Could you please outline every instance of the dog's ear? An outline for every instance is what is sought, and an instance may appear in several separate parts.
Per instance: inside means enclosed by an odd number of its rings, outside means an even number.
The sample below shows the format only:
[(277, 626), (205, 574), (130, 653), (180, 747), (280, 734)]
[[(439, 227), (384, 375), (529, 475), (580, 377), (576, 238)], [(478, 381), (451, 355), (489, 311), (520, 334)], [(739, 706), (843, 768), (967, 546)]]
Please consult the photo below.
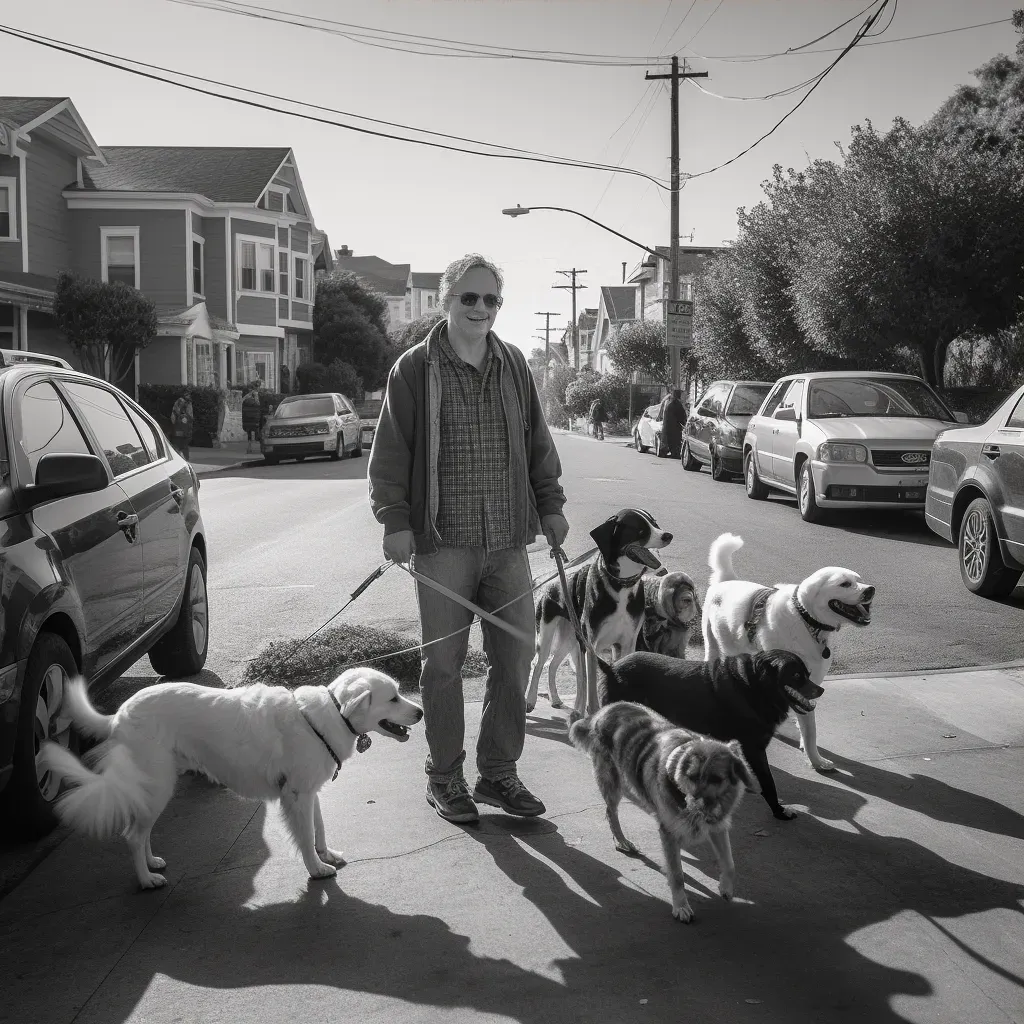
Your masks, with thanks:
[(612, 516), (593, 530), (590, 535), (596, 543), (601, 554), (607, 559), (612, 557), (614, 550), (613, 545), (615, 534), (619, 526), (618, 517)]
[(367, 689), (349, 701), (345, 706), (345, 717), (351, 718), (367, 711), (370, 705), (372, 698), (371, 690)]
[(761, 794), (761, 788), (752, 773), (743, 755), (742, 746), (738, 740), (730, 740), (727, 745), (733, 756), (732, 766), (736, 779), (742, 783), (747, 791), (756, 794)]

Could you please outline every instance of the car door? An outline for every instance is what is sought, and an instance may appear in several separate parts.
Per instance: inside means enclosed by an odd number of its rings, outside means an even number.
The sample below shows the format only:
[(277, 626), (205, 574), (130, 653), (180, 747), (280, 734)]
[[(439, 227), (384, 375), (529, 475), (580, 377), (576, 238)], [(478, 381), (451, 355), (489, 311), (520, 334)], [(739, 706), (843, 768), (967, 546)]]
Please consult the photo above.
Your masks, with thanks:
[(764, 481), (770, 480), (772, 447), (775, 424), (773, 416), (789, 386), (789, 380), (783, 380), (773, 385), (761, 408), (749, 419), (745, 440), (748, 436), (752, 442), (752, 455), (759, 477)]
[[(772, 431), (771, 479), (774, 483), (796, 488), (794, 465), (797, 444), (800, 434), (804, 385), (803, 378), (791, 382), (773, 416)], [(796, 418), (783, 418), (795, 415)]]
[[(53, 564), (56, 583), (72, 587), (80, 603), (85, 635), (83, 639), (83, 673), (91, 679), (141, 636), (143, 631), (144, 563), (142, 545), (139, 538), (137, 514), (126, 492), (113, 480), (102, 490), (54, 500), (34, 507), (31, 514), (36, 527), (48, 535), (60, 554), (60, 561)], [(34, 483), (37, 463), (46, 454), (99, 454), (87, 428), (51, 379), (30, 378), (14, 394), (15, 450), (20, 484)]]
[(360, 434), (360, 419), (351, 402), (343, 395), (337, 394), (336, 399), (338, 413), (341, 418), (345, 440), (345, 447), (354, 449)]
[(183, 547), (182, 536), (186, 531), (181, 506), (185, 493), (170, 480), (166, 450), (149, 427), (145, 444), (127, 408), (113, 390), (96, 383), (65, 379), (61, 385), (92, 432), (117, 482), (127, 495), (138, 517), (138, 532), (144, 562), (143, 624), (145, 629), (151, 628), (171, 613), (183, 588), (185, 567), (181, 554)]
[(991, 461), (991, 470), (997, 479), (1002, 503), (1000, 511), (1006, 543), (1013, 558), (1019, 563), (1024, 564), (1024, 395), (1017, 402), (1005, 424), (993, 431), (982, 447), (982, 461)]

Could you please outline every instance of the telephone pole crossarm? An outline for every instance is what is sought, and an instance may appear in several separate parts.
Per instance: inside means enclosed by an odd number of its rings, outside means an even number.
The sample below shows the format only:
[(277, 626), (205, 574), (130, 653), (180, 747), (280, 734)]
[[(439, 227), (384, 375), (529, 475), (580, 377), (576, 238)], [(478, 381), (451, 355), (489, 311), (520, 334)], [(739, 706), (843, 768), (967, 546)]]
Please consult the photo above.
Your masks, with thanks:
[(571, 270), (560, 270), (556, 272), (570, 278), (572, 284), (562, 285), (554, 285), (552, 289), (571, 290), (572, 294), (572, 333), (574, 353), (574, 367), (578, 372), (580, 365), (578, 323), (576, 303), (576, 292), (587, 287), (576, 282), (577, 275), (588, 273), (585, 269), (572, 268)]

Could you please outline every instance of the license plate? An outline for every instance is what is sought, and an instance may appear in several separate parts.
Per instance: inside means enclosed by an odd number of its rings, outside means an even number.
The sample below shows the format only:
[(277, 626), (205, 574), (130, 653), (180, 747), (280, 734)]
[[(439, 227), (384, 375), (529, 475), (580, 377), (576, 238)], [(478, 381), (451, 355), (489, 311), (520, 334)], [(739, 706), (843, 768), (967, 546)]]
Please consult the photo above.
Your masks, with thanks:
[(920, 501), (925, 499), (926, 492), (925, 489), (907, 489), (903, 491), (903, 499), (909, 501)]

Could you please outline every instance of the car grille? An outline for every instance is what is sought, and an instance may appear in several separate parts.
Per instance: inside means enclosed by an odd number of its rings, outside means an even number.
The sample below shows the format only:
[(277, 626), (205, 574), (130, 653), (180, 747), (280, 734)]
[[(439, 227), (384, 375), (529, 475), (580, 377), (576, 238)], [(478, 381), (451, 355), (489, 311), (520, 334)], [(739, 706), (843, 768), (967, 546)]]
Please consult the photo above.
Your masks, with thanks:
[(930, 462), (930, 451), (917, 449), (907, 450), (873, 449), (871, 453), (874, 466), (881, 468), (897, 468), (905, 470), (924, 469), (928, 467)]
[(276, 438), (308, 436), (308, 435), (323, 434), (328, 432), (326, 425), (274, 425), (269, 428), (268, 436)]

